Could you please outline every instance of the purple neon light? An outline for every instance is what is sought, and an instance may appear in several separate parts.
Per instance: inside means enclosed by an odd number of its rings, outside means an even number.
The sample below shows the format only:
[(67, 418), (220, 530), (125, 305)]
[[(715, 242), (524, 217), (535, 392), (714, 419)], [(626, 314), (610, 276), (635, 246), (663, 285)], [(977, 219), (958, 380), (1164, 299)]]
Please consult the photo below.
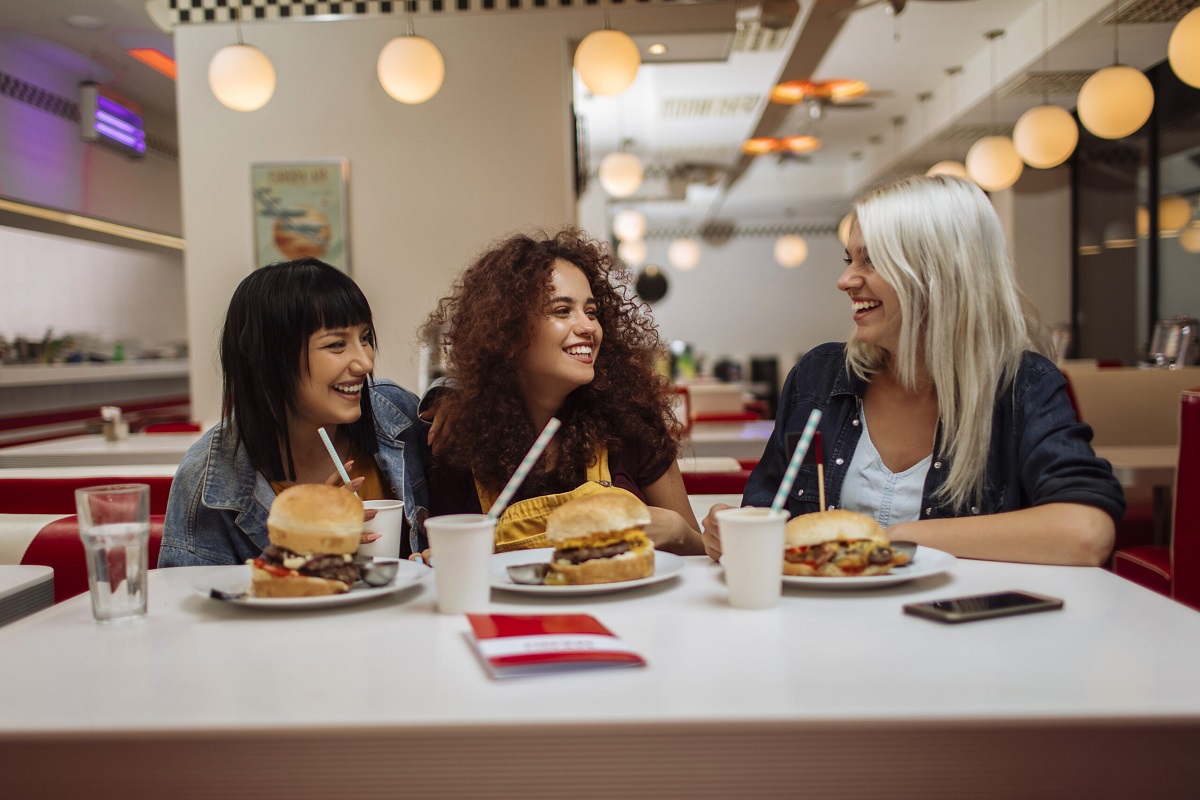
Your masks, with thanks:
[(97, 115), (102, 110), (121, 120), (127, 124), (139, 129), (143, 128), (143, 122), (140, 116), (131, 110), (102, 95), (97, 95)]
[(117, 117), (102, 110), (97, 109), (95, 113), (95, 117), (97, 124), (101, 123), (106, 124), (131, 136), (138, 136), (142, 131), (136, 126), (124, 121)]
[(112, 127), (104, 123), (97, 121), (95, 124), (95, 130), (102, 135), (138, 152), (145, 152), (146, 145), (143, 137), (136, 136), (132, 136), (122, 131)]

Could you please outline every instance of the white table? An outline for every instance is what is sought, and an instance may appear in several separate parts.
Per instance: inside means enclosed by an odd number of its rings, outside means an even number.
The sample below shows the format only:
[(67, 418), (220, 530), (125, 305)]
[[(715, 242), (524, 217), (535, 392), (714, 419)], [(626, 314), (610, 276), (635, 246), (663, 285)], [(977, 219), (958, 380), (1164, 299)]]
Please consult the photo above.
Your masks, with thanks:
[[(14, 798), (91, 796), (86, 787), (122, 785), (131, 796), (262, 797), (396, 796), (433, 797), (783, 797), (844, 795), (897, 798), (1170, 797), (1193, 792), (1200, 741), (1200, 614), (1098, 569), (959, 561), (954, 572), (897, 587), (861, 592), (789, 591), (775, 610), (746, 611), (729, 608), (718, 565), (692, 556), (678, 580), (616, 594), (559, 601), (493, 591), (492, 613), (591, 612), (645, 656), (648, 667), (497, 681), (488, 679), (465, 639), (466, 618), (435, 614), (432, 581), (370, 604), (313, 612), (255, 612), (202, 598), (190, 587), (210, 567), (151, 571), (148, 617), (140, 622), (95, 625), (84, 595), (0, 629), (0, 781)], [(1063, 610), (949, 627), (900, 613), (903, 602), (1022, 588), (1064, 598)]]
[(31, 444), (0, 448), (0, 468), (109, 466), (114, 465), (166, 465), (177, 466), (188, 448), (200, 437), (200, 432), (178, 433), (135, 434), (125, 439), (111, 442), (99, 434), (74, 436)]
[(680, 450), (681, 457), (692, 456), (700, 457), (723, 456), (739, 459), (760, 459), (774, 427), (774, 420), (759, 420), (750, 422), (721, 423), (711, 422), (700, 422), (694, 423)]
[(0, 564), (0, 627), (53, 605), (54, 601), (53, 569), (45, 566)]
[(1111, 463), (1114, 475), (1125, 489), (1152, 489), (1154, 539), (1156, 544), (1164, 546), (1170, 544), (1172, 524), (1172, 491), (1178, 460), (1178, 445), (1154, 445), (1150, 446), (1100, 446), (1095, 448), (1097, 455)]

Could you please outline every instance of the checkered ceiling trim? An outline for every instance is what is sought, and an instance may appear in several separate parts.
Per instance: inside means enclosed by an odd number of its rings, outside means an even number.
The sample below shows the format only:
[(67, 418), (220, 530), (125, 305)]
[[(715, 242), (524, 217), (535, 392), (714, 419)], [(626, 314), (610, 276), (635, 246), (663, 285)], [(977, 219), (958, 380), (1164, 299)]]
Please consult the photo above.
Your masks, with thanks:
[[(235, 21), (235, 8), (244, 21), (312, 18), (330, 16), (365, 16), (388, 15), (403, 16), (406, 12), (404, 0), (255, 0), (169, 0), (169, 6), (176, 24), (186, 24)], [(407, 0), (409, 10), (418, 15), (449, 13), (490, 13), (510, 11), (531, 11), (594, 7), (601, 6), (601, 0)], [(689, 0), (605, 0), (605, 6), (618, 7), (683, 4)]]

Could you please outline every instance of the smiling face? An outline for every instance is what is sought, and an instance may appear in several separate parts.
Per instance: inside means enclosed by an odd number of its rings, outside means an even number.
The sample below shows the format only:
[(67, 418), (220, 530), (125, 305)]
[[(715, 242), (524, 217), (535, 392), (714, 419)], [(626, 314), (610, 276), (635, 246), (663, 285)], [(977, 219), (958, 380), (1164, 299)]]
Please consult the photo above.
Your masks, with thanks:
[(597, 318), (597, 306), (585, 273), (569, 262), (560, 259), (555, 263), (551, 276), (551, 290), (545, 307), (534, 320), (530, 341), (520, 359), (518, 382), (529, 407), (560, 403), (572, 391), (591, 382), (595, 376), (594, 364), (598, 355), (603, 333)]
[(361, 415), (361, 393), (372, 370), (374, 353), (369, 325), (364, 324), (345, 328), (321, 329), (310, 336), (306, 353), (301, 359), (300, 372), (297, 388), (295, 424), (312, 427), (331, 426), (354, 423)]
[(856, 334), (859, 341), (877, 346), (893, 354), (898, 348), (901, 323), (901, 314), (898, 296), (894, 289), (875, 269), (866, 250), (860, 228), (856, 223), (849, 234), (846, 252), (846, 267), (837, 282), (838, 289), (847, 293), (852, 304), (854, 321), (857, 327)]

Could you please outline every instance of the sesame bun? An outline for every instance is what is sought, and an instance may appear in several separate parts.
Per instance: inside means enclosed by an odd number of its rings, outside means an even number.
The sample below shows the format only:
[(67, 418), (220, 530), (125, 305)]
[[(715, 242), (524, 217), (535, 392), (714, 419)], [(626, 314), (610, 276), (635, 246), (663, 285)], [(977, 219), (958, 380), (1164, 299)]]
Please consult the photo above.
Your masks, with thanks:
[(551, 512), (547, 519), (546, 537), (551, 543), (583, 538), (598, 534), (624, 531), (649, 524), (651, 520), (649, 509), (631, 493), (612, 491), (571, 500)]
[(282, 577), (273, 574), (256, 565), (252, 565), (252, 595), (257, 598), (281, 598), (322, 596), (346, 593), (351, 587), (343, 581), (310, 576), (297, 575)]
[(655, 564), (655, 555), (648, 542), (644, 546), (640, 546), (614, 557), (590, 559), (578, 564), (551, 560), (550, 571), (565, 576), (568, 584), (574, 585), (597, 584), (619, 582), (644, 578), (654, 574)]
[(279, 493), (272, 504), (267, 522), (270, 542), (294, 553), (311, 554), (315, 553), (336, 555), (353, 553), (357, 550), (363, 526), (363, 506), (361, 500), (348, 490), (323, 484), (297, 484)]
[(785, 527), (785, 542), (787, 547), (811, 546), (838, 541), (872, 540), (887, 544), (889, 540), (881, 526), (870, 516), (851, 511), (838, 509), (801, 515), (790, 520)]

